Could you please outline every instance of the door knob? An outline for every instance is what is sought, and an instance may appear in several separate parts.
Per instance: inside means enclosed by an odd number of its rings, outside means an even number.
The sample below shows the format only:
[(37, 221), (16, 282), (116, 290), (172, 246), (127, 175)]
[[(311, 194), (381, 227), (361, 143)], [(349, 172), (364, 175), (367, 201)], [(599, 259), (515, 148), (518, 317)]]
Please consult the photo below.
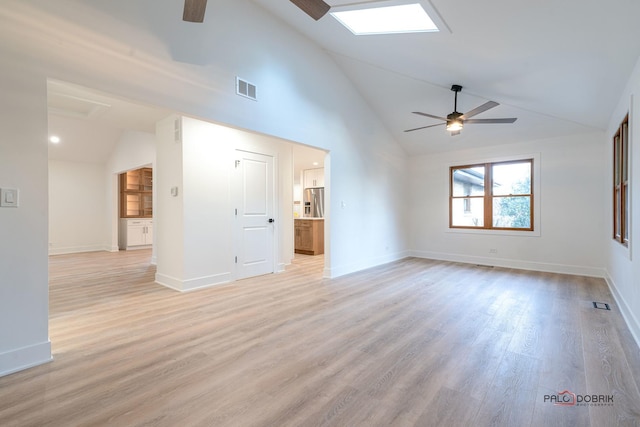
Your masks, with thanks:
[(268, 222), (270, 223), (274, 223), (276, 221), (272, 218), (269, 218)]

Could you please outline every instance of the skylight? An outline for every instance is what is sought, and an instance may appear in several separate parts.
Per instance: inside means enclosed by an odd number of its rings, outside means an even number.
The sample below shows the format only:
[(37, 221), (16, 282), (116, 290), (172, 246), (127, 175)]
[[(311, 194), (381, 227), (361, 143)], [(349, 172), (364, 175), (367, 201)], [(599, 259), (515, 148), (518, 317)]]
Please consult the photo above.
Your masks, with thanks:
[(420, 3), (396, 4), (389, 5), (389, 2), (381, 2), (374, 5), (368, 4), (359, 5), (359, 8), (353, 6), (343, 9), (337, 7), (332, 9), (331, 15), (352, 32), (357, 35), (421, 32), (436, 32), (440, 30)]

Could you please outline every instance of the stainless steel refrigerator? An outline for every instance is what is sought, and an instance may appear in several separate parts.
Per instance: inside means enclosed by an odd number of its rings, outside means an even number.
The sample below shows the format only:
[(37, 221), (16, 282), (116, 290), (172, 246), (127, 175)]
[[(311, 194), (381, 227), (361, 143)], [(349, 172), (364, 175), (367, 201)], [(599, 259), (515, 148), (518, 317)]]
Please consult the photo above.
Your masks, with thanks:
[(304, 217), (309, 217), (324, 218), (324, 188), (319, 187), (317, 188), (308, 188), (304, 190)]

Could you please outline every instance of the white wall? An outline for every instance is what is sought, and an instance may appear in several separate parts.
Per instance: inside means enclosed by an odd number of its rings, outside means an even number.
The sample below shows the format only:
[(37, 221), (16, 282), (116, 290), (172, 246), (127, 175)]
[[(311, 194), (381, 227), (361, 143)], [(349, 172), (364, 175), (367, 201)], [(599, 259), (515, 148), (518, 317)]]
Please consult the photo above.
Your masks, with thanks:
[[(41, 344), (47, 340), (47, 250), (46, 77), (66, 81), (193, 116), (328, 150), (329, 175), (333, 185), (329, 196), (331, 252), (325, 263), (325, 275), (335, 276), (405, 256), (406, 155), (383, 126), (367, 104), (328, 55), (299, 34), (247, 0), (217, 0), (216, 13), (207, 15), (208, 25), (193, 26), (173, 17), (163, 17), (159, 33), (147, 19), (150, 2), (79, 2), (70, 0), (44, 1), (5, 0), (0, 11), (0, 51), (3, 92), (0, 104), (7, 130), (2, 143), (15, 154), (0, 159), (2, 184), (24, 187), (24, 205), (18, 214), (2, 212), (11, 228), (11, 237), (0, 242), (1, 251), (12, 256), (1, 261), (16, 270), (6, 278), (19, 285), (3, 285), (0, 312), (0, 350), (17, 356), (7, 364), (11, 370), (30, 363), (18, 350), (23, 347)], [(257, 103), (235, 95), (236, 74), (258, 85)], [(127, 17), (116, 20), (110, 8), (127, 7)], [(242, 15), (244, 25), (237, 25), (237, 17)], [(193, 44), (194, 36), (203, 43)], [(21, 239), (16, 251), (14, 241)]]
[[(156, 155), (156, 171), (154, 175), (154, 211), (154, 236), (157, 260), (156, 281), (164, 285), (177, 290), (184, 290), (184, 252), (185, 248), (184, 235), (184, 197), (182, 147), (181, 143), (176, 141), (175, 126), (181, 126), (181, 118), (175, 116), (166, 119), (158, 123), (156, 127), (157, 148)], [(171, 188), (177, 188), (177, 195), (171, 195)]]
[[(637, 190), (640, 186), (640, 132), (637, 128), (640, 124), (640, 58), (612, 115), (605, 139), (607, 150), (603, 160), (606, 166), (606, 173), (604, 179), (606, 191), (605, 214), (605, 227), (607, 231), (605, 245), (607, 280), (622, 312), (638, 344), (640, 345), (640, 263), (638, 250), (640, 239), (640, 198)], [(630, 244), (628, 249), (624, 247), (612, 239), (612, 189), (612, 137), (627, 113), (629, 113), (630, 127), (630, 187), (631, 201), (630, 224)]]
[(156, 143), (155, 134), (151, 133), (129, 130), (123, 132), (110, 156), (106, 166), (108, 172), (118, 174), (130, 170), (151, 165), (155, 162), (156, 148)]
[[(604, 276), (604, 257), (602, 246), (605, 227), (603, 213), (600, 207), (604, 200), (604, 147), (601, 132), (575, 136), (473, 150), (418, 157), (411, 160), (412, 200), (410, 204), (413, 255), (425, 257), (490, 265), (596, 276)], [(539, 209), (537, 231), (533, 233), (515, 232), (504, 234), (488, 232), (452, 232), (448, 228), (449, 166), (472, 163), (472, 162), (504, 159), (531, 154), (539, 155), (539, 186), (533, 190), (539, 197)], [(490, 253), (489, 249), (496, 249), (498, 253)]]
[(86, 163), (56, 160), (49, 160), (49, 254), (57, 254), (95, 251), (104, 250), (107, 236), (105, 225), (108, 213), (104, 196), (107, 190), (104, 178), (105, 170), (105, 164)]
[[(157, 190), (159, 207), (156, 216), (156, 234), (159, 239), (157, 282), (182, 291), (186, 291), (228, 282), (235, 278), (234, 247), (234, 227), (232, 174), (234, 169), (235, 151), (242, 150), (271, 155), (275, 159), (276, 190), (275, 195), (278, 202), (275, 214), (277, 247), (275, 272), (291, 261), (293, 254), (293, 226), (291, 213), (293, 177), (291, 144), (273, 137), (256, 134), (186, 117), (179, 118), (182, 128), (182, 142), (174, 142), (174, 118), (169, 118), (158, 125), (158, 157)], [(170, 188), (177, 186), (180, 198), (171, 196)]]
[(48, 335), (48, 285), (47, 244), (48, 238), (47, 141), (46, 81), (43, 75), (35, 70), (23, 67), (13, 52), (9, 52), (0, 45), (0, 128), (4, 134), (0, 141), (0, 188), (15, 188), (19, 190), (19, 208), (0, 208), (0, 275), (0, 376), (50, 360), (51, 350)]

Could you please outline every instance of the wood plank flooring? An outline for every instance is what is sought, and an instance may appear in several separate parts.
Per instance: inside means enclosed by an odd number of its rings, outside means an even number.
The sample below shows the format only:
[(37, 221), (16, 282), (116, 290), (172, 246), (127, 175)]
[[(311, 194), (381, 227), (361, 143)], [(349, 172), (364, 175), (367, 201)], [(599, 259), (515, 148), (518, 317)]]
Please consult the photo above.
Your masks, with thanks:
[[(640, 426), (640, 353), (602, 279), (486, 267), (410, 258), (332, 280), (321, 278), (322, 257), (298, 256), (285, 273), (244, 280), (215, 288), (181, 294), (153, 283), (155, 268), (149, 264), (150, 251), (59, 255), (50, 258), (50, 333), (55, 360), (51, 363), (0, 378), (0, 426), (550, 426)], [(612, 395), (613, 403), (560, 406), (544, 400), (566, 390), (579, 395)], [(594, 309), (591, 301), (609, 302), (611, 311)]]

